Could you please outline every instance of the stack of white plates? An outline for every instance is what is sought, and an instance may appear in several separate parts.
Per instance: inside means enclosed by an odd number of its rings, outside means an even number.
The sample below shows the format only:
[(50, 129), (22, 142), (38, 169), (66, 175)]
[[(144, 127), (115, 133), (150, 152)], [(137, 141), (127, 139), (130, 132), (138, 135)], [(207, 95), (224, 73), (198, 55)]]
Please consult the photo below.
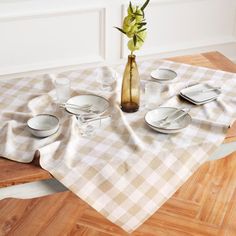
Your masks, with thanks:
[(175, 79), (177, 77), (177, 73), (174, 71), (170, 69), (162, 68), (158, 68), (160, 69), (157, 69), (151, 72), (151, 78), (155, 80), (160, 83), (163, 83), (168, 82)]
[[(190, 115), (185, 111), (184, 110), (172, 107), (161, 107), (154, 110), (152, 110), (146, 113), (145, 117), (145, 121), (148, 126), (153, 129), (159, 132), (168, 134), (171, 133), (175, 133), (179, 132), (185, 128), (190, 124), (192, 120)], [(163, 125), (163, 120), (165, 120), (166, 125)], [(181, 116), (179, 119), (175, 120), (175, 119), (180, 116)]]
[(220, 88), (217, 88), (212, 86), (208, 84), (199, 84), (189, 87), (186, 88), (180, 91), (180, 96), (192, 103), (196, 105), (201, 105), (212, 101), (216, 99), (221, 93)]

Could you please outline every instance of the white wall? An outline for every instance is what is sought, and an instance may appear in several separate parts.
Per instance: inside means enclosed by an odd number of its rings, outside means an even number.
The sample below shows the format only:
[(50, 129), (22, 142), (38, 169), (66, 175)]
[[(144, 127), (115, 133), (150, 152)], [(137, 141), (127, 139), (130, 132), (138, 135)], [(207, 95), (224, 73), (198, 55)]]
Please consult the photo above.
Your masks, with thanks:
[[(112, 27), (120, 25), (129, 0), (88, 0), (84, 1), (72, 0), (0, 0), (0, 75), (22, 72), (91, 63), (115, 63), (127, 56), (126, 40)], [(141, 56), (153, 56), (164, 57), (213, 50), (218, 50), (233, 60), (236, 60), (236, 0), (152, 0), (146, 12), (149, 32), (147, 40), (141, 51), (137, 53)]]

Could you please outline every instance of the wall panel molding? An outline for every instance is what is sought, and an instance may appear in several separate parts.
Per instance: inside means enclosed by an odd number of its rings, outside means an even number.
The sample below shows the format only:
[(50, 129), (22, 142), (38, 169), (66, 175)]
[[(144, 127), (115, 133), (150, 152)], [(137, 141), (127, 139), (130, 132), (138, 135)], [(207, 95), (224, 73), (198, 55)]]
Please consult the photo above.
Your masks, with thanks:
[[(124, 0), (111, 1), (107, 0), (91, 0), (87, 1), (67, 0), (40, 0), (12, 0), (0, 2), (0, 75), (39, 70), (49, 70), (53, 68), (64, 68), (68, 67), (104, 64), (113, 64), (125, 61), (129, 52), (127, 48), (127, 39), (114, 29), (114, 26), (120, 26), (127, 8), (128, 1)], [(156, 56), (161, 57), (174, 56), (192, 53), (199, 53), (203, 51), (217, 50), (236, 61), (236, 5), (235, 0), (152, 0), (150, 5), (147, 9), (146, 14), (148, 25), (148, 37), (142, 49), (135, 54), (141, 57), (147, 57)]]
[[(0, 28), (5, 32), (4, 36), (5, 40), (1, 37), (0, 41), (0, 74), (18, 73), (18, 72), (44, 69), (88, 63), (96, 63), (103, 62), (106, 56), (105, 25), (106, 8), (101, 6), (102, 7), (82, 8), (56, 11), (21, 14), (13, 14), (6, 16), (0, 16)], [(63, 36), (63, 31), (71, 33), (71, 37), (76, 37), (78, 41), (68, 39), (68, 43), (65, 35)], [(64, 47), (69, 50), (64, 50), (61, 55), (57, 52)], [(26, 51), (23, 47), (26, 47), (31, 45), (31, 50)], [(33, 33), (24, 31), (27, 27), (33, 31)], [(27, 59), (24, 63), (24, 57), (32, 57), (31, 60)], [(50, 30), (55, 30), (55, 37), (50, 32)], [(32, 34), (38, 34), (38, 39), (34, 38)], [(42, 50), (46, 50), (45, 55), (40, 54)], [(83, 32), (79, 32), (79, 28), (83, 26)], [(6, 50), (6, 46), (10, 49), (15, 47), (15, 50)], [(20, 55), (17, 59), (14, 60), (15, 54)], [(22, 36), (26, 39), (19, 41), (17, 37), (21, 39)], [(78, 50), (78, 54), (74, 54), (74, 50)], [(46, 37), (49, 32), (48, 41), (48, 45)], [(34, 29), (34, 26), (39, 28), (38, 31)], [(32, 44), (39, 45), (34, 48)], [(16, 38), (14, 41), (13, 39), (15, 33)], [(63, 39), (60, 39), (60, 35), (64, 37)], [(86, 26), (91, 27), (86, 30)], [(7, 59), (9, 63), (4, 63)], [(20, 27), (22, 30), (22, 35), (21, 35)], [(39, 30), (42, 34), (38, 33)], [(55, 42), (49, 42), (53, 40)]]
[(42, 18), (55, 16), (59, 16), (75, 14), (84, 13), (94, 11), (101, 11), (105, 9), (102, 7), (94, 7), (90, 8), (86, 7), (80, 8), (82, 7), (77, 7), (72, 9), (65, 8), (67, 9), (58, 9), (42, 11), (26, 12), (15, 13), (11, 13), (3, 15), (0, 15), (0, 22), (3, 21), (13, 21), (27, 19)]
[(233, 33), (235, 41), (236, 41), (236, 4), (235, 2), (234, 13), (234, 22)]

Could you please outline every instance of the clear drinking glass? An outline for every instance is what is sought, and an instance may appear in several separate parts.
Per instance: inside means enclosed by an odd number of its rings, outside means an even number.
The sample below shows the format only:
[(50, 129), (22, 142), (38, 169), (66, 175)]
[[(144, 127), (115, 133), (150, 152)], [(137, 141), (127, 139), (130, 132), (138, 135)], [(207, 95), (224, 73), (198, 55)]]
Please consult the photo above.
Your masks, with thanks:
[(85, 119), (83, 115), (77, 115), (76, 117), (78, 121), (79, 125), (79, 131), (81, 135), (81, 136), (86, 137), (91, 137), (95, 134), (97, 129), (99, 129), (101, 125), (101, 121), (100, 119), (92, 121), (88, 120), (90, 119)]
[(103, 91), (107, 91), (110, 92), (114, 90), (116, 85), (117, 78), (117, 74), (114, 70), (107, 68), (105, 69), (97, 70), (97, 81), (100, 85), (100, 89)]
[(162, 85), (158, 83), (154, 82), (146, 82), (145, 87), (145, 106), (147, 109), (151, 109), (155, 108), (156, 105), (159, 104), (160, 96), (162, 89)]
[(57, 99), (59, 103), (63, 103), (67, 101), (70, 97), (71, 91), (71, 84), (69, 79), (65, 77), (59, 78), (61, 77), (57, 78), (56, 78), (54, 82), (55, 86)]

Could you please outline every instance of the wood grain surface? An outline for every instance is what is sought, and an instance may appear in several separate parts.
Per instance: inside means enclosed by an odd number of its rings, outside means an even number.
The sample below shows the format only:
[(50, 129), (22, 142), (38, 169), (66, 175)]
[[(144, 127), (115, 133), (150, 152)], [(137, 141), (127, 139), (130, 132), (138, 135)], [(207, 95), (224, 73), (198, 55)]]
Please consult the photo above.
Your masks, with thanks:
[(14, 185), (31, 182), (39, 180), (43, 180), (52, 178), (52, 177), (49, 172), (48, 172), (40, 167), (33, 162), (29, 164), (21, 163), (13, 161), (3, 158), (0, 157), (0, 187), (5, 187), (9, 186)]
[[(135, 236), (230, 236), (236, 236), (236, 230), (236, 152), (226, 157), (218, 160), (205, 163), (199, 169), (158, 211), (134, 232), (130, 235)], [(65, 192), (39, 198), (22, 200), (18, 199), (5, 199), (0, 202), (0, 235), (12, 235), (16, 236), (29, 235), (59, 236), (64, 235), (99, 236), (117, 235), (124, 236), (128, 234), (118, 227), (110, 222), (71, 192)]]

